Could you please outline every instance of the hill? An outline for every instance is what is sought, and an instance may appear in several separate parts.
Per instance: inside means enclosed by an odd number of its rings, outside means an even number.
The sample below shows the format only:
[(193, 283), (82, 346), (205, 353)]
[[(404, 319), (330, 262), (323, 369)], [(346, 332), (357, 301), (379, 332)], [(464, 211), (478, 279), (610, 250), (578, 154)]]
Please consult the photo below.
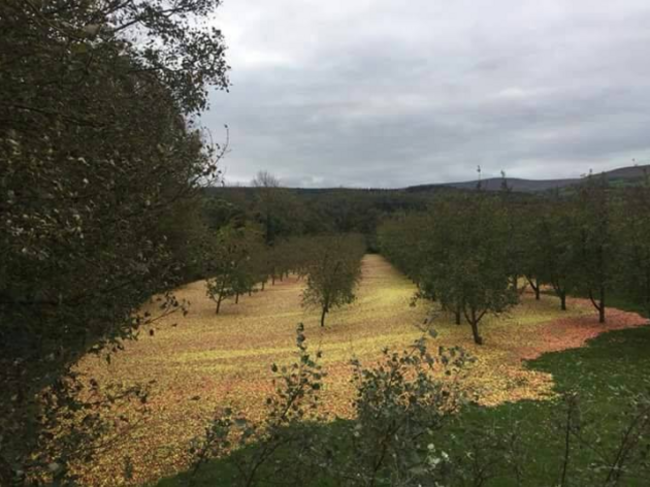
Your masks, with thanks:
[[(535, 180), (515, 178), (505, 178), (505, 181), (510, 189), (517, 192), (540, 192), (568, 188), (582, 184), (586, 180), (582, 178), (557, 179), (545, 180)], [(634, 186), (642, 183), (645, 177), (645, 171), (650, 171), (650, 165), (630, 166), (594, 174), (594, 177), (603, 177), (613, 186)], [(436, 191), (442, 188), (452, 188), (464, 190), (473, 190), (477, 188), (477, 181), (466, 181), (466, 182), (435, 184), (418, 185), (405, 188), (408, 192)], [(500, 178), (489, 178), (481, 181), (481, 188), (490, 191), (499, 191), (502, 187), (504, 179)]]

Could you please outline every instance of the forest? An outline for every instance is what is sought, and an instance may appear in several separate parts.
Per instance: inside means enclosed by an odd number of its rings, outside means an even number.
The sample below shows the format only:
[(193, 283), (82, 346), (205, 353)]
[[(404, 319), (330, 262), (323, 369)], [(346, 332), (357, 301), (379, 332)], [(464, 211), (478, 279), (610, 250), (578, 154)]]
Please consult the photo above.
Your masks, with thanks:
[(394, 189), (305, 189), (284, 187), (270, 163), (246, 187), (226, 186), (221, 170), (228, 153), (228, 128), (213, 137), (200, 124), (199, 114), (209, 106), (209, 90), (226, 92), (230, 85), (225, 40), (220, 30), (203, 21), (220, 0), (122, 1), (8, 0), (0, 4), (0, 280), (0, 486), (153, 485), (421, 486), (646, 485), (650, 482), (650, 405), (648, 363), (650, 300), (650, 174), (639, 168), (640, 177), (622, 184), (594, 173), (569, 186), (532, 192), (515, 191), (504, 173), (497, 189), (478, 181), (469, 187), (429, 186)]

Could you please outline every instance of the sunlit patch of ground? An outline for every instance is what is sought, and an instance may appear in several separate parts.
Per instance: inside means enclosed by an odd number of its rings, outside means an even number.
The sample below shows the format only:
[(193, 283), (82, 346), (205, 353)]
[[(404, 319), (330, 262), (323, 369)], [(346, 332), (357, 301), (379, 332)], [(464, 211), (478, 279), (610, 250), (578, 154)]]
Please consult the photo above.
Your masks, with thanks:
[[(228, 405), (252, 418), (262, 417), (265, 397), (271, 392), (271, 363), (287, 363), (293, 360), (296, 324), (303, 321), (311, 350), (323, 351), (322, 364), (328, 372), (323, 402), (330, 413), (349, 416), (351, 395), (349, 359), (355, 356), (367, 362), (376, 358), (383, 347), (402, 348), (409, 345), (423, 333), (415, 326), (423, 322), (428, 310), (425, 306), (409, 307), (415, 287), (378, 255), (367, 255), (363, 263), (363, 277), (356, 303), (328, 315), (326, 328), (320, 328), (318, 311), (304, 311), (300, 305), (300, 294), (304, 283), (292, 277), (250, 297), (244, 296), (238, 305), (226, 301), (219, 315), (214, 314), (214, 304), (206, 298), (203, 281), (178, 289), (177, 297), (191, 301), (191, 312), (185, 317), (170, 317), (156, 324), (155, 335), (127, 345), (109, 364), (94, 357), (87, 357), (79, 366), (79, 370), (103, 384), (118, 381), (128, 384), (153, 381), (149, 415), (136, 427), (127, 428), (117, 444), (92, 464), (79, 467), (85, 484), (110, 486), (143, 482), (171, 474), (187, 465), (187, 440), (202, 433), (206, 423), (218, 408)], [(526, 369), (521, 362), (547, 352), (580, 346), (588, 339), (608, 329), (636, 326), (645, 322), (636, 314), (610, 311), (608, 325), (600, 325), (590, 305), (582, 300), (569, 301), (570, 311), (561, 312), (556, 299), (545, 295), (539, 303), (529, 295), (524, 295), (523, 304), (506, 315), (485, 318), (481, 325), (485, 346), (474, 346), (468, 325), (455, 326), (448, 315), (438, 314), (433, 322), (439, 335), (431, 345), (461, 345), (477, 358), (464, 384), (478, 392), (484, 405), (494, 405), (506, 401), (547, 398), (552, 395), (553, 378), (548, 374)], [(126, 456), (133, 464), (133, 481), (127, 482), (122, 476)]]

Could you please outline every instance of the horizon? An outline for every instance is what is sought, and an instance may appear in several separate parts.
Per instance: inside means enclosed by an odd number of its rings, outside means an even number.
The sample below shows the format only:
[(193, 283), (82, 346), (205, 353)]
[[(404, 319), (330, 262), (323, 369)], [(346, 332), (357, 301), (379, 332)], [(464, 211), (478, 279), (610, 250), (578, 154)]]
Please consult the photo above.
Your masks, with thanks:
[[(438, 186), (462, 184), (477, 182), (476, 176), (474, 179), (466, 179), (455, 181), (442, 182), (430, 181), (413, 184), (408, 186), (390, 187), (364, 186), (352, 186), (343, 184), (336, 186), (292, 186), (283, 184), (282, 178), (278, 178), (281, 187), (289, 189), (309, 189), (318, 190), (341, 189), (378, 190), (398, 190), (421, 186)], [(537, 179), (512, 176), (505, 174), (505, 180), (511, 180), (541, 182), (564, 181), (577, 181), (585, 178), (589, 175), (589, 171), (575, 176)], [(591, 173), (595, 176), (601, 174), (634, 167), (643, 168), (645, 167), (650, 168), (650, 163), (640, 163), (633, 161), (634, 163), (626, 166), (618, 165)], [(251, 181), (229, 183), (226, 177), (220, 186), (209, 186), (212, 187), (225, 187), (227, 188), (238, 187), (253, 188)], [(481, 181), (498, 180), (503, 177), (500, 173), (486, 176), (481, 167)]]

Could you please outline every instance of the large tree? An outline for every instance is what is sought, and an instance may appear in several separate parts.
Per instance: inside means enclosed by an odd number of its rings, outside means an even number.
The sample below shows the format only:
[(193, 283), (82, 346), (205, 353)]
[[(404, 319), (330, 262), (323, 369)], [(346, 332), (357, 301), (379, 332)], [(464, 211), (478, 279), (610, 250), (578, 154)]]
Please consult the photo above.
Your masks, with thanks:
[(431, 272), (435, 277), (434, 284), (435, 292), (443, 307), (455, 311), (460, 311), (471, 328), (475, 343), (481, 345), (483, 341), (479, 329), (479, 323), (487, 313), (500, 313), (517, 302), (517, 291), (512, 287), (510, 265), (507, 242), (507, 222), (499, 202), (482, 193), (478, 193), (439, 203), (432, 211), (438, 216), (430, 237), (437, 243), (433, 246), (438, 250), (431, 264)]
[[(145, 319), (135, 312), (153, 293), (169, 291), (183, 276), (185, 239), (167, 238), (185, 223), (184, 207), (201, 183), (215, 177), (218, 154), (208, 147), (190, 117), (207, 106), (207, 85), (225, 88), (228, 83), (223, 40), (218, 30), (203, 26), (201, 20), (219, 4), (219, 0), (155, 0), (148, 2), (113, 0), (80, 2), (65, 0), (8, 0), (0, 3), (0, 238), (0, 426), (0, 479), (8, 482), (25, 464), (39, 440), (43, 403), (34, 396), (37, 391), (65, 394), (61, 379), (80, 355), (132, 336)], [(166, 302), (167, 312), (177, 304), (171, 296)]]

